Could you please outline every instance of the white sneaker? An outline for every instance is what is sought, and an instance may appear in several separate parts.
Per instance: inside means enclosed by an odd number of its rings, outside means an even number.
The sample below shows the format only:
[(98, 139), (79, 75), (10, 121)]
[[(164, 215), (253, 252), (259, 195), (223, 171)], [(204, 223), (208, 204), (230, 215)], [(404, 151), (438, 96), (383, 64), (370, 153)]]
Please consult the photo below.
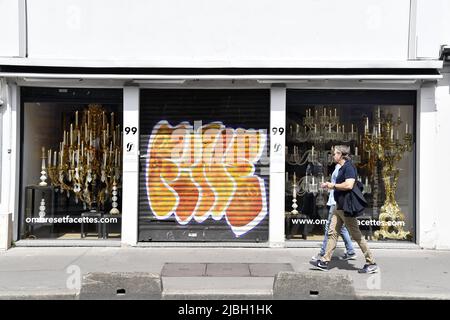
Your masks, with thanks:
[(318, 254), (314, 256), (311, 258), (311, 261), (316, 261), (320, 260), (323, 256), (324, 255)]

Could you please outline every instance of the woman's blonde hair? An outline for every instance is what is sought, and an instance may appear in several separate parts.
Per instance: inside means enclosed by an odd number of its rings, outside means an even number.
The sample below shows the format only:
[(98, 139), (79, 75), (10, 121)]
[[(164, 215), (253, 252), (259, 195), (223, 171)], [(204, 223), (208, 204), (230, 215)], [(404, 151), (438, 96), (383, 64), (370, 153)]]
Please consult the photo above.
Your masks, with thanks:
[(342, 155), (343, 159), (348, 160), (352, 159), (351, 158), (350, 153), (350, 147), (346, 145), (336, 145), (335, 147), (334, 145), (334, 150), (340, 152)]

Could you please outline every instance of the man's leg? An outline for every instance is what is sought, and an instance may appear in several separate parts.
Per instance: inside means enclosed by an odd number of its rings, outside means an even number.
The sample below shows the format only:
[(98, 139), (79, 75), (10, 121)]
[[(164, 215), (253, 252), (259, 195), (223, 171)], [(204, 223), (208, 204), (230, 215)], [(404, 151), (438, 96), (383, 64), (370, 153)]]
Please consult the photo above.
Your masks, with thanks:
[(341, 229), (343, 224), (343, 220), (342, 219), (337, 213), (338, 210), (334, 210), (333, 213), (330, 224), (328, 232), (328, 242), (326, 247), (325, 254), (321, 260), (325, 262), (329, 262), (336, 247), (337, 240), (339, 236), (339, 233)]
[(369, 248), (368, 247), (367, 243), (360, 230), (359, 227), (357, 220), (355, 217), (349, 217), (345, 216), (343, 211), (339, 211), (337, 214), (340, 216), (347, 228), (352, 238), (357, 242), (363, 253), (365, 257), (366, 263), (370, 264), (374, 264), (375, 260)]

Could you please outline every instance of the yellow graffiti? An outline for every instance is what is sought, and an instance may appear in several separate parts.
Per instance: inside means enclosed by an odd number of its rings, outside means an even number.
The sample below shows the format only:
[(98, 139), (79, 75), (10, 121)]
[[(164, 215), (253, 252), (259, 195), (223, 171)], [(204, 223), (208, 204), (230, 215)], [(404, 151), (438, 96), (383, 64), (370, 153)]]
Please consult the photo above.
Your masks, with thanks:
[(160, 121), (153, 129), (148, 145), (147, 158), (146, 184), (149, 205), (155, 217), (162, 220), (174, 216), (179, 224), (187, 224), (193, 219), (200, 223), (204, 221), (209, 217), (217, 221), (225, 218), (232, 231), (238, 236), (244, 234), (256, 226), (267, 214), (266, 196), (264, 182), (261, 178), (255, 175), (255, 165), (261, 158), (266, 142), (266, 134), (261, 131), (243, 128), (234, 129), (226, 127), (220, 122), (209, 123), (194, 130), (189, 123), (183, 122), (173, 127), (166, 121)]

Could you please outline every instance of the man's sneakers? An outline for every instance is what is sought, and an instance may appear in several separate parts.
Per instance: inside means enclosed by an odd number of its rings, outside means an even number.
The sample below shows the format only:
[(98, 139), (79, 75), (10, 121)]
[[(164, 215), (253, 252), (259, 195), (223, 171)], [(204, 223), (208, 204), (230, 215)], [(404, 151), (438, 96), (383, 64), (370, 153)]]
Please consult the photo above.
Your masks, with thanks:
[(358, 270), (358, 273), (368, 273), (366, 274), (377, 273), (378, 271), (378, 266), (374, 263), (372, 264), (365, 264), (364, 267)]
[(314, 266), (315, 268), (315, 269), (323, 271), (328, 271), (328, 262), (323, 262), (323, 261), (319, 259), (320, 260), (310, 261), (310, 264)]
[(356, 253), (348, 254), (350, 253), (346, 253), (338, 259), (343, 260), (347, 260), (345, 261), (352, 260), (356, 260), (357, 256)]

